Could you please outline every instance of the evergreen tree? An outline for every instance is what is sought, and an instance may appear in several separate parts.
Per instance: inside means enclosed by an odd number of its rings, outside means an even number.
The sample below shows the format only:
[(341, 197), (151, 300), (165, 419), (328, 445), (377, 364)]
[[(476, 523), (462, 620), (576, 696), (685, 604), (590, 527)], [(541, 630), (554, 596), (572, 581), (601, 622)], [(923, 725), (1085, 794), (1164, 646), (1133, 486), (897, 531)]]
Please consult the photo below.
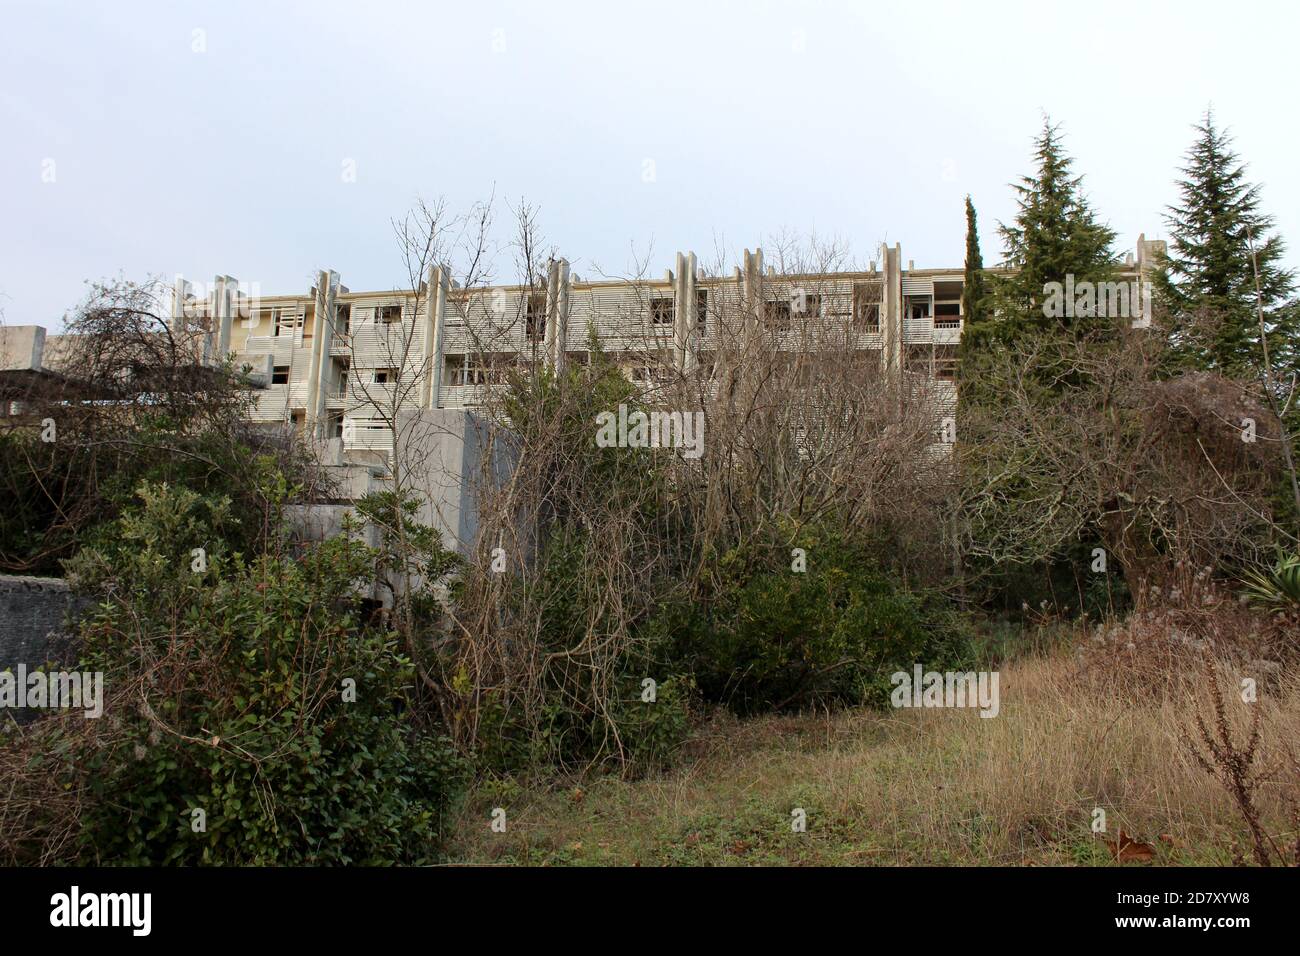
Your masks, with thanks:
[(1215, 126), (1213, 114), (1207, 110), (1202, 123), (1196, 125), (1197, 139), (1186, 155), (1178, 185), (1181, 199), (1165, 216), (1170, 232), (1170, 249), (1155, 280), (1157, 298), (1169, 311), (1171, 351), (1178, 365), (1237, 374), (1262, 368), (1255, 274), (1251, 251), (1252, 241), (1272, 358), (1283, 368), (1293, 365), (1298, 310), (1285, 302), (1295, 288), (1294, 274), (1280, 265), (1285, 249), (1280, 237), (1271, 234), (1275, 220), (1259, 211), (1260, 187), (1245, 180), (1245, 167), (1231, 147), (1231, 136)]
[[(1098, 220), (1082, 191), (1082, 178), (1072, 174), (1073, 160), (1065, 153), (1057, 127), (1045, 119), (1034, 150), (1035, 170), (1015, 184), (1018, 208), (1014, 222), (998, 226), (1005, 245), (1005, 274), (984, 272), (988, 291), (977, 310), (981, 320), (963, 330), (958, 395), (959, 446), (958, 459), (965, 494), (973, 506), (963, 515), (969, 527), (996, 536), (1010, 529), (1021, 529), (1037, 521), (1044, 486), (1037, 481), (1052, 464), (1009, 439), (1004, 423), (1015, 413), (1007, 398), (1015, 389), (1028, 387), (1047, 415), (1058, 409), (1066, 394), (1088, 394), (1089, 371), (1077, 365), (1076, 339), (1086, 338), (1089, 349), (1117, 348), (1119, 343), (1103, 341), (1120, 328), (1116, 318), (1052, 311), (1049, 284), (1071, 285), (1115, 281), (1114, 232)], [(1095, 517), (1090, 515), (1046, 548), (1034, 573), (1051, 582), (1048, 591), (1075, 580), (1080, 558), (1098, 537)], [(970, 562), (971, 569), (1013, 590), (1016, 582), (994, 560)]]
[(976, 210), (969, 195), (965, 199), (966, 225), (966, 254), (962, 300), (963, 327), (958, 347), (958, 373), (963, 385), (958, 391), (958, 412), (960, 418), (970, 402), (976, 400), (975, 385), (980, 356), (986, 353), (990, 342), (997, 337), (1000, 327), (989, 321), (990, 292), (987, 275), (984, 270), (979, 240)]
[(980, 323), (983, 318), (983, 306), (986, 293), (984, 269), (979, 242), (976, 211), (969, 194), (965, 200), (966, 224), (966, 249), (964, 283), (962, 295), (962, 309), (965, 327), (969, 328)]
[(1036, 173), (1022, 177), (1016, 186), (1018, 211), (1013, 224), (1000, 224), (999, 231), (1006, 248), (1005, 265), (1015, 271), (997, 284), (998, 309), (1014, 334), (1025, 328), (1049, 329), (1057, 326), (1083, 331), (1088, 324), (1103, 328), (1111, 321), (1045, 317), (1043, 309), (1047, 283), (1065, 283), (1072, 274), (1074, 283), (1110, 281), (1116, 261), (1111, 248), (1116, 234), (1099, 220), (1082, 192), (1082, 177), (1071, 175), (1073, 160), (1064, 151), (1058, 128), (1045, 117), (1043, 128), (1035, 143)]

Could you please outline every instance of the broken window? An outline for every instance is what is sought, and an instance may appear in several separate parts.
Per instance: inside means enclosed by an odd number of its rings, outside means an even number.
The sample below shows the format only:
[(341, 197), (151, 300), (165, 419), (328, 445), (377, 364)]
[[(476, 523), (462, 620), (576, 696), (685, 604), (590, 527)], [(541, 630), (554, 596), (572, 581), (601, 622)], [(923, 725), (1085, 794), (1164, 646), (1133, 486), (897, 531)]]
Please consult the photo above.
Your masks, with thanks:
[(651, 299), (650, 304), (651, 321), (653, 325), (661, 325), (673, 326), (675, 316), (675, 307), (673, 298), (662, 297)]
[(537, 342), (543, 339), (545, 334), (546, 316), (546, 293), (530, 293), (527, 298), (526, 307), (526, 334), (529, 341)]
[(509, 370), (516, 360), (514, 355), (495, 355), (491, 356), (459, 354), (448, 356), (446, 367), (447, 377), (452, 386), (466, 386), (499, 385), (508, 383)]
[(907, 299), (906, 314), (909, 320), (923, 320), (931, 317), (931, 303), (929, 297), (923, 298), (911, 298)]
[(880, 320), (882, 287), (880, 283), (863, 282), (853, 284), (853, 323), (856, 330), (877, 334), (880, 330)]
[(765, 320), (768, 326), (777, 330), (788, 330), (791, 325), (791, 318), (792, 308), (789, 300), (770, 300), (765, 305)]
[(287, 309), (271, 309), (271, 317), (275, 336), (293, 335), (302, 325), (303, 316), (295, 310)]
[(819, 293), (807, 293), (800, 295), (792, 296), (793, 311), (802, 316), (813, 317), (822, 315), (823, 306), (823, 296)]

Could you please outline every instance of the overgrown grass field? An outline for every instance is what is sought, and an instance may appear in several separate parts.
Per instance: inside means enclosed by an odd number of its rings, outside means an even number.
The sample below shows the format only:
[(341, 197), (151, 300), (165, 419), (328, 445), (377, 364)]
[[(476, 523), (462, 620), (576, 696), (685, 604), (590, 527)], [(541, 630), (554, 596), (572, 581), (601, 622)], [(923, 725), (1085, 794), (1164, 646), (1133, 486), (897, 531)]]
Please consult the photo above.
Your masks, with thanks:
[[(1124, 656), (1091, 661), (1077, 651), (1061, 649), (1016, 660), (1001, 670), (1002, 711), (997, 718), (982, 719), (975, 710), (849, 710), (839, 713), (755, 718), (744, 722), (718, 713), (693, 735), (672, 772), (631, 781), (610, 775), (536, 781), (489, 779), (474, 787), (446, 834), (447, 860), (452, 863), (562, 865), (903, 865), (908, 864), (1117, 865), (1110, 847), (1119, 832), (1150, 849), (1153, 864), (1228, 865), (1250, 853), (1247, 829), (1227, 791), (1195, 764), (1188, 741), (1199, 741), (1193, 718), (1199, 713), (1214, 726), (1207, 678), (1196, 666), (1161, 686), (1127, 677)], [(1235, 691), (1241, 668), (1218, 667), (1230, 728), (1240, 742), (1249, 733), (1250, 707), (1260, 707), (1261, 742), (1256, 764), (1289, 767), (1288, 744), (1300, 737), (1300, 681), (1290, 676), (1261, 686), (1258, 703), (1244, 704)], [(1266, 783), (1257, 801), (1265, 829), (1295, 841), (1283, 789)], [(506, 832), (493, 832), (489, 822), (494, 807), (506, 810)], [(792, 832), (792, 810), (806, 810), (807, 832)], [(1106, 833), (1093, 833), (1095, 809), (1106, 811)]]

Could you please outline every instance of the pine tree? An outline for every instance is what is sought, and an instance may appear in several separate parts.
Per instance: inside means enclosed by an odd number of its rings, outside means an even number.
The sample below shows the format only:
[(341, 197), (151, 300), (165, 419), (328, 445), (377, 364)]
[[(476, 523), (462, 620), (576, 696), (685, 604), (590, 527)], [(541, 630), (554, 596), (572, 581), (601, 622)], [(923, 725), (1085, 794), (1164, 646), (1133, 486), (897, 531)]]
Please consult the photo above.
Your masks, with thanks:
[(1294, 274), (1280, 265), (1285, 249), (1280, 237), (1271, 234), (1275, 220), (1259, 211), (1260, 186), (1246, 181), (1245, 168), (1231, 147), (1231, 137), (1215, 125), (1212, 112), (1207, 110), (1202, 123), (1196, 125), (1197, 139), (1185, 157), (1184, 178), (1178, 181), (1181, 203), (1170, 207), (1165, 218), (1170, 230), (1170, 249), (1155, 280), (1157, 298), (1169, 310), (1171, 351), (1178, 365), (1237, 374), (1261, 369), (1263, 359), (1256, 302), (1255, 271), (1251, 254), (1252, 241), (1259, 272), (1259, 288), (1271, 350), (1283, 366), (1291, 364), (1299, 310), (1285, 305), (1295, 286)]
[[(1015, 333), (1027, 327), (1045, 329), (1058, 325), (1083, 331), (1087, 320), (1045, 317), (1042, 307), (1048, 282), (1065, 284), (1071, 274), (1075, 283), (1111, 280), (1116, 262), (1112, 249), (1115, 233), (1098, 220), (1082, 191), (1082, 177), (1070, 175), (1074, 160), (1064, 152), (1058, 128), (1045, 117), (1043, 128), (1035, 143), (1036, 174), (1024, 176), (1015, 187), (1019, 210), (1012, 225), (1000, 224), (999, 231), (1006, 248), (1005, 264), (1015, 272), (998, 283), (998, 308)], [(1095, 327), (1105, 327), (1106, 320), (1096, 320)]]

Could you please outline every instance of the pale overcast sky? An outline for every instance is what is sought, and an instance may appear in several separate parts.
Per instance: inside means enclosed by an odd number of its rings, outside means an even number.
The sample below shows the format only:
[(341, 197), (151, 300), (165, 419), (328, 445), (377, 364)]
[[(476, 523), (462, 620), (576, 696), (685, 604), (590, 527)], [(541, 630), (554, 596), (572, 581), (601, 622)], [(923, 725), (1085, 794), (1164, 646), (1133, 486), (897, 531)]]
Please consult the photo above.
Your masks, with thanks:
[[(741, 249), (783, 230), (843, 237), (865, 263), (880, 240), (897, 241), (918, 266), (960, 266), (963, 255), (963, 195), (973, 194), (987, 263), (1000, 257), (995, 222), (1013, 215), (1011, 181), (1030, 168), (1030, 144), (1045, 111), (1062, 125), (1092, 201), (1129, 250), (1140, 232), (1160, 238), (1177, 167), (1207, 104), (1230, 129), (1289, 245), (1288, 264), (1300, 264), (1300, 137), (1295, 120), (1300, 5), (1290, 2), (867, 3), (807, 2), (570, 3), (216, 2), (31, 3), (0, 0), (0, 307), (8, 324), (58, 325), (92, 278), (226, 274), (278, 294), (305, 291), (316, 269), (335, 268), (352, 290), (391, 288), (405, 282), (390, 222), (421, 195), (463, 207), (488, 195), (537, 203), (545, 235), (583, 276), (629, 273), (633, 253), (653, 247), (654, 273), (671, 265), (675, 250)], [(343, 182), (344, 161), (355, 161), (356, 182)]]

